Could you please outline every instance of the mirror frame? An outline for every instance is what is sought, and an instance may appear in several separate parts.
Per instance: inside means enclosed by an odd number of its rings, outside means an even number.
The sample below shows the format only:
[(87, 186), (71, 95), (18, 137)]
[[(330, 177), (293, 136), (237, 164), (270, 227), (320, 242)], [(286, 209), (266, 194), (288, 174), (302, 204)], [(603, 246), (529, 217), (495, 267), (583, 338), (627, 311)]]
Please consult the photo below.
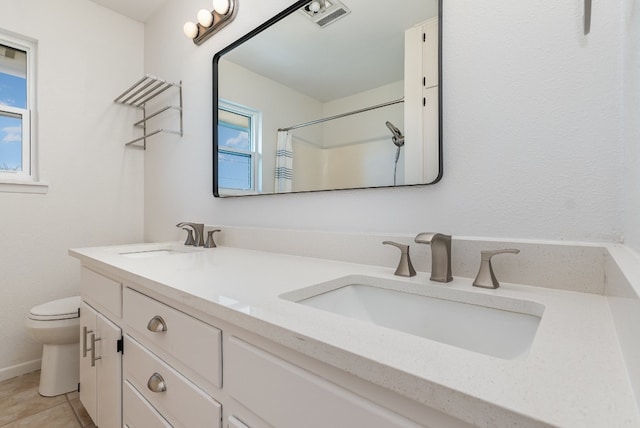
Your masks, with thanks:
[(443, 177), (443, 104), (442, 47), (443, 25), (442, 21), (443, 13), (443, 0), (437, 0), (438, 4), (438, 105), (439, 110), (438, 119), (439, 136), (438, 141), (438, 152), (439, 156), (438, 163), (439, 170), (437, 176), (432, 182), (424, 183), (383, 186), (312, 190), (276, 193), (278, 192), (240, 195), (220, 195), (218, 189), (218, 121), (218, 110), (219, 98), (218, 83), (219, 69), (218, 64), (221, 57), (229, 52), (296, 11), (312, 0), (299, 0), (227, 46), (215, 54), (212, 61), (213, 72), (212, 77), (212, 124), (213, 166), (212, 170), (213, 178), (213, 195), (217, 198), (276, 195), (283, 195), (301, 193), (311, 193), (331, 191), (409, 187), (432, 185), (438, 183)]

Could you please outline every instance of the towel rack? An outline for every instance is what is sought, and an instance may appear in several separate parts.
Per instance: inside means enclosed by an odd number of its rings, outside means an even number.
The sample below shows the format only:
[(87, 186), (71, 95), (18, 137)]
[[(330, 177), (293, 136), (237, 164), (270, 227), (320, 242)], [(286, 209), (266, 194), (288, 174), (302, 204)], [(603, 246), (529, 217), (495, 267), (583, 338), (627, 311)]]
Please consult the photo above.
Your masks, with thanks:
[[(160, 133), (166, 133), (183, 136), (183, 112), (182, 89), (182, 82), (177, 83), (171, 83), (157, 77), (147, 74), (117, 97), (113, 102), (134, 107), (143, 110), (143, 118), (132, 125), (143, 129), (143, 135), (128, 142), (124, 145), (139, 148), (146, 150), (147, 138)], [(147, 122), (151, 119), (169, 110), (175, 110), (179, 112), (179, 130), (162, 128), (148, 132), (147, 126)], [(159, 95), (172, 88), (178, 91), (179, 105), (166, 105), (151, 113), (147, 112), (147, 103)], [(143, 146), (133, 145), (141, 141)]]

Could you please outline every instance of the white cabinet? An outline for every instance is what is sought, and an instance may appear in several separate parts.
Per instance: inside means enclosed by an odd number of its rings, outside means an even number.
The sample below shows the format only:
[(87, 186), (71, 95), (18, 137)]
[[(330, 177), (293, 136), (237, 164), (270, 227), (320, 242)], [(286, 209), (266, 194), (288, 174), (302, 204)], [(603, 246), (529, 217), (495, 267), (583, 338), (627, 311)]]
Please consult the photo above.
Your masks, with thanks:
[[(220, 427), (222, 422), (222, 405), (212, 397), (221, 391), (222, 383), (222, 331), (200, 320), (130, 288), (124, 288), (123, 322), (126, 326), (124, 362), (124, 379), (139, 395), (144, 404), (155, 408), (159, 416), (175, 427)], [(135, 412), (128, 408), (133, 405), (140, 406), (139, 402), (130, 403), (123, 402), (125, 416)]]
[(83, 267), (81, 322), (81, 348), (80, 397), (89, 414), (100, 428), (196, 427), (219, 428), (353, 428), (467, 427), (467, 425), (441, 413), (278, 344), (227, 321), (220, 320), (160, 294), (149, 291), (155, 298), (143, 293), (136, 284), (125, 284)]
[(235, 337), (231, 337), (225, 344), (225, 387), (231, 396), (273, 427), (282, 428), (324, 428), (328, 427), (337, 428), (370, 427), (400, 428), (421, 427), (411, 421), (400, 416), (301, 368), (256, 347)]
[(88, 303), (99, 312), (105, 315), (112, 320), (119, 320), (122, 315), (122, 285), (120, 282), (102, 275), (84, 267), (81, 272), (81, 294), (82, 300)]
[(404, 89), (405, 98), (404, 107), (404, 114), (405, 144), (404, 148), (405, 170), (405, 184), (429, 183), (435, 180), (440, 169), (440, 152), (439, 93), (439, 51), (438, 47), (439, 29), (438, 18), (434, 18), (405, 31), (405, 58), (404, 68), (405, 72)]
[(80, 328), (81, 332), (80, 355), (80, 399), (89, 414), (97, 426), (101, 428), (121, 427), (121, 374), (122, 362), (120, 350), (122, 341), (120, 328), (85, 302), (82, 301), (80, 311)]
[(130, 428), (144, 428), (151, 427), (172, 428), (170, 424), (158, 413), (136, 389), (130, 382), (126, 381), (123, 384), (123, 427)]
[(222, 385), (222, 359), (221, 342), (222, 334), (221, 330), (203, 322), (198, 319), (138, 292), (130, 288), (124, 288), (124, 320), (131, 332), (130, 334), (159, 356), (167, 361), (188, 377), (193, 378), (212, 396)]
[[(159, 413), (175, 427), (220, 427), (221, 419), (221, 405), (199, 388), (128, 335), (125, 336), (124, 377)], [(125, 410), (130, 404), (125, 402)]]
[(421, 57), (422, 61), (422, 67), (424, 80), (422, 84), (425, 89), (434, 87), (439, 85), (439, 62), (438, 58), (439, 54), (438, 44), (439, 34), (439, 26), (438, 19), (434, 18), (427, 21), (418, 27), (422, 33), (422, 53)]
[(250, 427), (236, 417), (234, 416), (229, 416), (228, 419), (227, 424), (227, 428), (250, 428)]

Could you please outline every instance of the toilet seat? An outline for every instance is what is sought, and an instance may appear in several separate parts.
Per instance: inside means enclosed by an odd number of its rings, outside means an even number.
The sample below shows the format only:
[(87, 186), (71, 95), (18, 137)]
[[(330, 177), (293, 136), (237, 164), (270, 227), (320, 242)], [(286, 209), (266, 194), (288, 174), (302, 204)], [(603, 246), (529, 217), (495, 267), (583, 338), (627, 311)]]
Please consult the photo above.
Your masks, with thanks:
[(79, 295), (48, 302), (34, 307), (30, 311), (28, 317), (29, 319), (39, 321), (49, 321), (71, 319), (79, 317), (79, 309), (81, 300)]

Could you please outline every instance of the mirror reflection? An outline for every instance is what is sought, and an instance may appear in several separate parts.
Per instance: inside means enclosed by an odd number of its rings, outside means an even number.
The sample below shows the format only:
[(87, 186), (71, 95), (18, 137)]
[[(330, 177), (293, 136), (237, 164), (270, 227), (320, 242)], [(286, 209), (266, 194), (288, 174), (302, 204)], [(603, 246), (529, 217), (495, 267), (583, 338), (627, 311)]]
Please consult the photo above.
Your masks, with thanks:
[(438, 181), (441, 175), (440, 63), (439, 0), (401, 0), (382, 6), (363, 0), (309, 0), (298, 2), (254, 31), (218, 53), (214, 59), (214, 195), (232, 196), (356, 188), (428, 184)]

